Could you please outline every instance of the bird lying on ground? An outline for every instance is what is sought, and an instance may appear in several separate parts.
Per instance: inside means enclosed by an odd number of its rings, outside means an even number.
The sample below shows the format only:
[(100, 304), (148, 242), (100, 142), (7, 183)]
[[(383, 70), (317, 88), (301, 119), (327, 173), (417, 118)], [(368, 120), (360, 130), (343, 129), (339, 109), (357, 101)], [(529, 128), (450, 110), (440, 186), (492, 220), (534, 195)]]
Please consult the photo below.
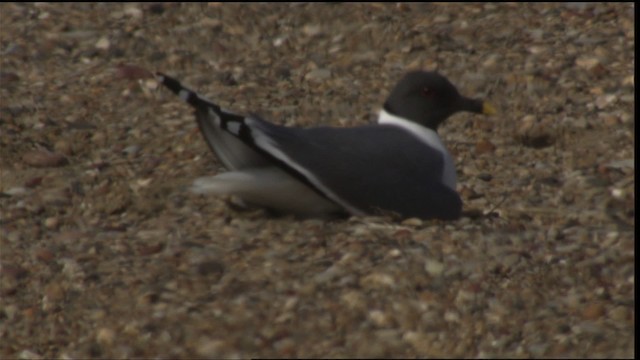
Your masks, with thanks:
[(303, 128), (282, 126), (268, 122), (257, 115), (240, 115), (227, 111), (184, 86), (177, 80), (161, 73), (155, 74), (158, 81), (193, 107), (199, 128), (210, 148), (229, 171), (214, 176), (197, 179), (192, 188), (195, 192), (238, 196), (244, 203), (255, 205), (283, 213), (290, 213), (302, 216), (324, 216), (341, 213), (356, 215), (395, 214), (402, 218), (442, 219), (451, 220), (459, 218), (462, 210), (462, 201), (456, 190), (456, 173), (453, 160), (437, 133), (438, 126), (451, 115), (460, 111), (489, 115), (495, 113), (494, 108), (486, 102), (462, 96), (449, 80), (436, 72), (414, 71), (405, 75), (391, 92), (378, 116), (378, 124), (347, 128), (325, 127)]

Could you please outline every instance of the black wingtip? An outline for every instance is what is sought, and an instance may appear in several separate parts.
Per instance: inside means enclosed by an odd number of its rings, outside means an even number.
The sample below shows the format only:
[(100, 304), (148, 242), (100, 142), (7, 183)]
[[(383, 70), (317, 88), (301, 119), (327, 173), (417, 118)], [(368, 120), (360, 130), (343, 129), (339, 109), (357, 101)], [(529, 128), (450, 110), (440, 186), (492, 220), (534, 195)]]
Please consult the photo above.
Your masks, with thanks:
[(196, 108), (206, 108), (211, 107), (218, 112), (219, 109), (217, 105), (199, 95), (194, 91), (187, 87), (183, 85), (177, 80), (161, 72), (156, 72), (155, 75), (157, 81), (190, 105)]
[(175, 79), (160, 72), (156, 72), (155, 75), (157, 81), (164, 86), (177, 95), (180, 95), (180, 91), (186, 89), (179, 81)]

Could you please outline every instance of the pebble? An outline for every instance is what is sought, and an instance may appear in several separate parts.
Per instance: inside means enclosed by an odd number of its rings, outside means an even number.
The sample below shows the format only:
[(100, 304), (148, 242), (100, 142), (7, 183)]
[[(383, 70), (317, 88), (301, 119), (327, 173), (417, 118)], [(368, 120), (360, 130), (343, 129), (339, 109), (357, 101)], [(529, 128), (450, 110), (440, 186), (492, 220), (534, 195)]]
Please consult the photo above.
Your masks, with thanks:
[(219, 277), (225, 272), (225, 268), (224, 264), (216, 260), (207, 260), (202, 262), (197, 265), (197, 273), (204, 276), (215, 275)]
[(595, 102), (597, 108), (602, 110), (608, 107), (613, 104), (617, 101), (617, 96), (612, 94), (607, 94), (598, 97)]
[(165, 244), (162, 242), (156, 242), (158, 243), (146, 244), (140, 245), (137, 250), (137, 254), (141, 256), (148, 256), (156, 254), (160, 252), (164, 249)]
[(24, 187), (13, 187), (9, 189), (8, 189), (3, 192), (5, 195), (12, 196), (21, 196), (26, 194), (27, 193), (27, 189)]
[(421, 219), (417, 218), (409, 218), (402, 221), (402, 225), (408, 226), (419, 227), (423, 225), (423, 221)]
[(44, 248), (39, 248), (34, 251), (34, 254), (35, 258), (43, 262), (47, 263), (54, 259), (55, 258), (55, 254), (50, 249)]
[(327, 69), (323, 69), (319, 68), (320, 69), (315, 69), (309, 72), (305, 75), (305, 80), (312, 81), (322, 81), (327, 79), (331, 77), (331, 70)]
[(72, 144), (68, 141), (63, 139), (58, 139), (54, 144), (54, 148), (55, 152), (59, 153), (66, 156), (69, 156), (73, 154)]
[(445, 268), (444, 264), (438, 261), (434, 260), (427, 260), (425, 264), (425, 271), (428, 273), (433, 276), (440, 276), (443, 272)]
[(552, 125), (547, 121), (540, 121), (533, 115), (526, 115), (521, 120), (517, 130), (517, 137), (524, 146), (535, 148), (544, 148), (553, 145), (554, 141), (554, 137), (552, 133)]
[(589, 70), (599, 65), (601, 61), (597, 58), (592, 56), (580, 56), (582, 57), (578, 57), (575, 61), (575, 64), (579, 67), (584, 69)]
[(477, 142), (475, 147), (476, 149), (476, 154), (481, 155), (481, 154), (492, 153), (495, 151), (496, 147), (493, 143), (486, 139), (482, 139)]
[(96, 342), (102, 346), (107, 347), (113, 345), (116, 335), (115, 331), (109, 328), (103, 327), (99, 329), (98, 330), (96, 334)]
[(59, 227), (60, 222), (59, 218), (55, 217), (47, 217), (44, 222), (44, 226), (49, 229), (55, 229)]
[(306, 36), (311, 37), (319, 35), (322, 33), (322, 27), (319, 25), (307, 24), (303, 26), (302, 31)]
[(366, 299), (362, 293), (358, 291), (354, 290), (350, 290), (345, 293), (341, 296), (341, 300), (349, 309), (356, 310), (361, 310), (366, 309), (367, 305)]
[(16, 74), (10, 72), (0, 71), (0, 88), (8, 88), (10, 84), (11, 85), (20, 81), (20, 77)]
[(620, 305), (615, 307), (608, 312), (608, 317), (615, 321), (622, 323), (631, 322), (633, 318), (631, 313), (627, 307)]
[(110, 48), (111, 44), (110, 40), (106, 37), (102, 37), (95, 43), (95, 47), (100, 50), (107, 50)]
[(604, 316), (605, 312), (605, 307), (600, 303), (592, 303), (587, 305), (584, 309), (582, 313), (583, 317), (588, 320), (595, 320), (600, 318)]
[(206, 358), (219, 358), (223, 357), (223, 351), (225, 347), (223, 341), (218, 339), (202, 338), (198, 343), (196, 349), (196, 353), (200, 356)]
[(143, 15), (143, 11), (136, 5), (132, 4), (128, 4), (126, 5), (125, 6), (124, 11), (123, 11), (125, 15), (135, 18), (141, 18)]
[(49, 205), (63, 207), (71, 203), (71, 196), (67, 188), (61, 187), (59, 188), (55, 188), (46, 190), (41, 192), (41, 199), (44, 205)]
[(373, 273), (360, 279), (360, 285), (366, 288), (382, 289), (385, 288), (395, 288), (396, 283), (393, 277), (387, 274), (379, 273)]
[(34, 188), (40, 185), (42, 182), (44, 178), (45, 177), (39, 176), (35, 177), (33, 177), (24, 182), (24, 186), (27, 188)]
[(45, 357), (34, 351), (28, 349), (24, 349), (19, 353), (18, 358), (22, 360), (40, 360), (45, 358)]
[(28, 165), (36, 167), (58, 167), (67, 164), (67, 160), (65, 156), (61, 154), (52, 152), (45, 150), (33, 150), (28, 152), (23, 155), (22, 160)]
[(121, 151), (125, 154), (131, 157), (133, 157), (137, 155), (140, 151), (141, 150), (141, 146), (137, 145), (131, 145), (126, 147)]
[(46, 286), (46, 287), (44, 292), (46, 297), (51, 301), (54, 302), (58, 302), (63, 300), (66, 292), (60, 283), (55, 281), (50, 283)]

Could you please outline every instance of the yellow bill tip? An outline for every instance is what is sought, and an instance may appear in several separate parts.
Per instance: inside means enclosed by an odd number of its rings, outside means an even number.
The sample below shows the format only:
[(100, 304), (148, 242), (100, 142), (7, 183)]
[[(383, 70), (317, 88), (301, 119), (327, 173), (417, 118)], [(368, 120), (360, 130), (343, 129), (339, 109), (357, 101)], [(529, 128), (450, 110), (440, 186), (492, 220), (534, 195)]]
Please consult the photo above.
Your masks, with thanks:
[(489, 116), (497, 114), (497, 111), (493, 105), (487, 102), (483, 102), (482, 113)]

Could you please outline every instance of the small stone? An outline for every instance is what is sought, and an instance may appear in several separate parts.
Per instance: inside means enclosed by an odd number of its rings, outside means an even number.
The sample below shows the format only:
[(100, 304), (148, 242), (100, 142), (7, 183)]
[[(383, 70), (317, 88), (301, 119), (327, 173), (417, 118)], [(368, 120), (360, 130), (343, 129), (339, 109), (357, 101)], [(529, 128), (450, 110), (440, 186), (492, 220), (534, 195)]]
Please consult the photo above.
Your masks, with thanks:
[(147, 79), (153, 76), (150, 71), (142, 67), (134, 65), (126, 64), (121, 64), (116, 67), (115, 73), (116, 77), (127, 80), (132, 80)]
[(547, 48), (543, 46), (536, 45), (532, 45), (534, 46), (530, 46), (527, 50), (532, 54), (535, 55), (539, 55), (543, 54), (547, 52)]
[(71, 200), (71, 196), (68, 189), (60, 187), (61, 188), (56, 188), (47, 190), (41, 193), (41, 198), (43, 203), (47, 205), (58, 206), (62, 207), (70, 204)]
[(548, 122), (541, 122), (533, 115), (526, 115), (521, 120), (517, 130), (517, 139), (525, 146), (535, 148), (544, 148), (553, 145), (554, 141), (554, 137), (552, 133), (551, 124)]
[(314, 280), (315, 282), (320, 283), (324, 283), (329, 282), (343, 274), (344, 271), (342, 267), (338, 265), (333, 265), (322, 272), (315, 275)]
[(615, 321), (620, 322), (625, 322), (632, 321), (632, 317), (631, 313), (627, 307), (623, 306), (620, 305), (615, 307), (608, 312), (608, 317)]
[(279, 47), (283, 45), (286, 41), (288, 37), (287, 35), (277, 36), (273, 41), (273, 46), (275, 47)]
[(504, 268), (505, 269), (509, 269), (513, 267), (513, 266), (517, 264), (520, 258), (520, 255), (516, 254), (510, 254), (502, 258), (501, 263)]
[(411, 331), (409, 331), (403, 335), (403, 340), (413, 346), (414, 350), (419, 353), (426, 354), (431, 354), (434, 350), (431, 345), (433, 340), (426, 335), (427, 334)]
[(54, 259), (55, 255), (52, 251), (46, 248), (38, 248), (34, 253), (35, 258), (41, 261), (46, 263), (49, 262)]
[(480, 155), (482, 154), (491, 153), (495, 151), (496, 147), (493, 143), (486, 139), (482, 139), (477, 142), (476, 143), (476, 154)]
[(60, 222), (58, 218), (56, 217), (49, 217), (44, 220), (44, 226), (49, 229), (54, 229), (58, 228)]
[(390, 324), (390, 320), (388, 315), (386, 315), (383, 311), (377, 310), (373, 310), (369, 312), (369, 319), (377, 326), (382, 327), (387, 326)]
[(360, 281), (360, 285), (366, 288), (393, 288), (396, 286), (396, 282), (393, 277), (387, 274), (381, 273), (374, 273), (363, 277)]
[(451, 21), (451, 17), (447, 14), (439, 14), (434, 17), (433, 20), (434, 23), (448, 23)]
[(222, 340), (214, 339), (210, 339), (206, 338), (208, 339), (203, 339), (198, 342), (196, 349), (196, 353), (200, 356), (207, 358), (219, 358), (223, 357), (224, 342)]
[(62, 155), (58, 153), (54, 153), (46, 150), (34, 150), (23, 154), (22, 160), (28, 165), (36, 167), (58, 167), (67, 164), (67, 159)]
[(459, 322), (460, 320), (460, 316), (457, 312), (453, 311), (446, 311), (444, 315), (444, 320), (448, 322)]
[(358, 310), (365, 309), (367, 306), (366, 300), (363, 294), (355, 290), (350, 290), (341, 296), (341, 301), (350, 309), (354, 310)]
[(417, 218), (409, 218), (403, 221), (402, 220), (402, 225), (418, 227), (423, 225), (423, 221), (421, 219)]
[(137, 6), (133, 4), (130, 4), (126, 5), (124, 10), (124, 14), (133, 18), (141, 18), (143, 14), (142, 10)]
[(28, 275), (28, 271), (22, 267), (5, 263), (0, 266), (0, 275), (5, 276), (11, 277), (17, 279), (21, 279), (27, 276)]
[(589, 72), (594, 75), (599, 76), (604, 75), (607, 71), (605, 67), (597, 57), (584, 56), (586, 57), (580, 57), (575, 60), (576, 65), (581, 68)]
[(158, 253), (164, 249), (164, 243), (160, 242), (153, 244), (145, 244), (138, 247), (138, 255), (145, 256), (153, 255)]
[(197, 265), (197, 273), (204, 276), (213, 275), (211, 274), (220, 276), (224, 273), (225, 269), (224, 264), (216, 260), (207, 260), (202, 262)]
[(109, 39), (106, 37), (102, 37), (96, 42), (95, 47), (100, 50), (107, 50), (109, 49), (111, 44), (110, 43)]
[(575, 64), (579, 67), (588, 70), (600, 64), (600, 62), (597, 58), (593, 57), (580, 57), (575, 60)]
[(54, 150), (58, 153), (68, 156), (72, 155), (73, 151), (71, 144), (69, 141), (62, 139), (59, 140), (54, 143)]
[(427, 260), (425, 264), (425, 271), (428, 273), (433, 276), (440, 276), (443, 272), (445, 267), (444, 264), (438, 261), (434, 260)]
[(31, 350), (27, 349), (26, 349), (24, 350), (23, 350), (19, 353), (18, 358), (22, 360), (38, 360), (43, 359), (45, 358), (41, 355)]
[(391, 249), (388, 253), (389, 257), (394, 258), (398, 258), (402, 256), (402, 252), (398, 249)]
[(595, 102), (597, 108), (602, 110), (603, 109), (608, 107), (613, 104), (617, 101), (617, 96), (612, 94), (607, 94), (598, 97)]
[(11, 85), (18, 82), (20, 78), (17, 74), (8, 72), (0, 71), (0, 88), (7, 88)]
[(603, 304), (599, 303), (592, 303), (587, 305), (584, 309), (582, 314), (585, 319), (590, 320), (595, 320), (600, 318), (604, 316), (605, 312), (605, 309)]
[(291, 357), (295, 354), (296, 348), (296, 343), (292, 338), (288, 337), (285, 338), (277, 341), (273, 344), (274, 349), (280, 354), (285, 356), (286, 357)]
[(111, 346), (114, 342), (116, 334), (115, 333), (112, 329), (106, 328), (103, 327), (98, 330), (96, 336), (96, 340), (99, 345), (106, 347)]
[(496, 54), (490, 54), (486, 60), (482, 63), (482, 66), (485, 68), (489, 68), (491, 69), (495, 67), (499, 62), (500, 57)]
[(611, 189), (611, 194), (614, 198), (618, 199), (622, 199), (624, 196), (625, 195), (624, 190), (618, 188), (615, 188)]
[(49, 301), (56, 302), (58, 302), (64, 299), (65, 295), (65, 291), (63, 287), (57, 282), (52, 282), (47, 285), (44, 292)]
[(3, 192), (5, 195), (12, 196), (19, 196), (23, 195), (27, 193), (27, 189), (24, 187), (13, 187)]
[(42, 176), (39, 176), (28, 179), (29, 180), (25, 181), (24, 186), (27, 188), (34, 188), (38, 186), (42, 183), (43, 178)]
[(542, 358), (546, 352), (550, 345), (546, 343), (534, 343), (536, 344), (532, 344), (527, 347), (528, 351), (532, 354), (534, 358)]
[(314, 69), (305, 75), (305, 79), (309, 81), (319, 81), (328, 79), (331, 75), (331, 70), (327, 69)]
[(208, 18), (208, 17), (203, 19), (198, 22), (198, 26), (210, 28), (212, 30), (218, 30), (222, 28), (223, 24), (221, 20), (220, 19), (212, 18)]
[(316, 36), (322, 33), (322, 27), (319, 25), (306, 24), (302, 29), (302, 32), (307, 36), (311, 37)]
[(141, 146), (137, 145), (131, 145), (126, 147), (121, 151), (125, 154), (132, 157), (139, 153), (140, 149), (141, 151)]

